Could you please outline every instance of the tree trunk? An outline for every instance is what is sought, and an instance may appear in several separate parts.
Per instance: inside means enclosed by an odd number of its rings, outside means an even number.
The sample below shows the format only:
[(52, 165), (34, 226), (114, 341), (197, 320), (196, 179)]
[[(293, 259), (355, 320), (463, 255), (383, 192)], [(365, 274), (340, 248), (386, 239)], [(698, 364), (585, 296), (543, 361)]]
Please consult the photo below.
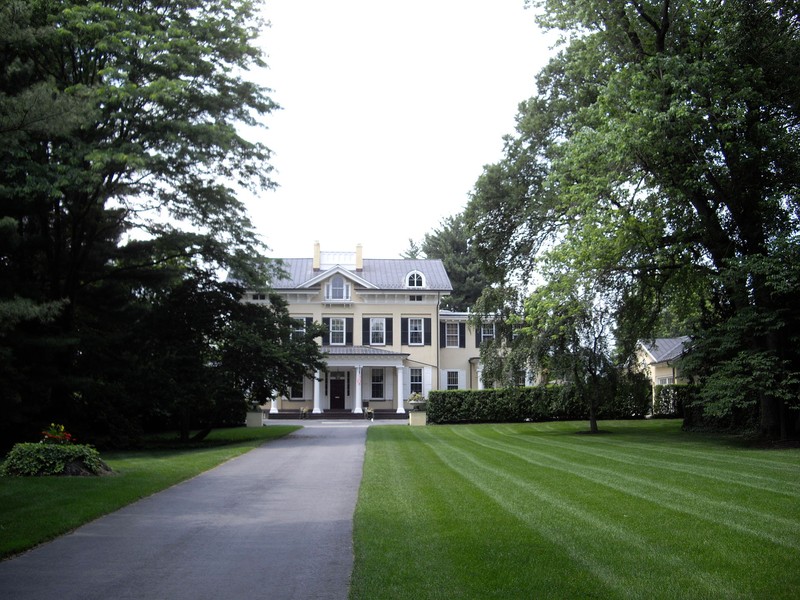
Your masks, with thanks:
[(590, 432), (593, 434), (599, 433), (597, 422), (596, 412), (596, 405), (597, 403), (596, 398), (593, 394), (589, 402), (589, 416)]

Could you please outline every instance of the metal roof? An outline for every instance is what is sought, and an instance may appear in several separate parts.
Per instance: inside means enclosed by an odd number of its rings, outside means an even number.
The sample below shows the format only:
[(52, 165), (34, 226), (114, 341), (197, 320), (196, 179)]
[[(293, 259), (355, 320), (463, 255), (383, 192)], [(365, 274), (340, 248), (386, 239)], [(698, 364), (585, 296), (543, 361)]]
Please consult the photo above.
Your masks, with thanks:
[[(288, 277), (273, 282), (273, 288), (277, 290), (303, 289), (305, 283), (319, 276), (328, 270), (352, 273), (355, 279), (360, 278), (374, 285), (376, 289), (388, 291), (399, 290), (439, 291), (444, 292), (452, 291), (452, 285), (441, 260), (435, 259), (363, 259), (363, 269), (359, 271), (352, 269), (352, 265), (336, 265), (327, 269), (314, 271), (311, 258), (296, 258), (292, 259), (281, 259)], [(421, 288), (409, 288), (406, 284), (407, 275), (415, 271), (422, 273), (426, 286)]]
[(337, 346), (325, 345), (321, 347), (322, 353), (331, 356), (383, 356), (387, 357), (396, 356), (401, 356), (405, 357), (410, 355), (408, 353), (396, 352), (368, 346)]
[(685, 345), (691, 338), (687, 336), (673, 338), (657, 338), (651, 341), (640, 341), (642, 346), (653, 358), (655, 363), (660, 363), (670, 361), (675, 359), (682, 355), (685, 349)]

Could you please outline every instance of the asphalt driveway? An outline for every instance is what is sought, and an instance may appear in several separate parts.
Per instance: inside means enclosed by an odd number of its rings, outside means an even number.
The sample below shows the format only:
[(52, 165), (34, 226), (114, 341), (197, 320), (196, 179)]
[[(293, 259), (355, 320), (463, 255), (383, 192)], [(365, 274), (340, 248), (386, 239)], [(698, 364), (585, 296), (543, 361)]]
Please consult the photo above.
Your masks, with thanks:
[(0, 597), (8, 600), (27, 599), (91, 600), (128, 599), (146, 600), (215, 599), (346, 599), (353, 562), (352, 519), (362, 472), (367, 421), (305, 421), (303, 430), (267, 444), (199, 476), (90, 523), (69, 534), (15, 558), (0, 563)]

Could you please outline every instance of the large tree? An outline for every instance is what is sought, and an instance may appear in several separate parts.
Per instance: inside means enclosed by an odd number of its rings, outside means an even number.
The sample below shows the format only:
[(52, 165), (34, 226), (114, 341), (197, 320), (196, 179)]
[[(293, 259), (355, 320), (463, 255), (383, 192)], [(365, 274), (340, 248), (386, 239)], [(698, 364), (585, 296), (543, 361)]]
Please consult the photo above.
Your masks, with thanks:
[(208, 269), (235, 268), (242, 281), (265, 283), (271, 272), (234, 187), (269, 188), (269, 149), (242, 137), (240, 127), (261, 124), (261, 118), (276, 108), (265, 88), (247, 79), (247, 71), (265, 66), (255, 40), (260, 25), (254, 3), (244, 0), (177, 0), (169, 3), (144, 0), (10, 0), (0, 5), (0, 217), (4, 226), (0, 244), (0, 306), (27, 307), (25, 312), (0, 311), (0, 351), (11, 358), (2, 372), (4, 411), (13, 415), (19, 407), (39, 407), (40, 412), (56, 413), (60, 407), (81, 404), (80, 367), (92, 342), (92, 355), (113, 354), (96, 346), (124, 337), (122, 318), (129, 302), (140, 302), (147, 294), (158, 265), (179, 270), (193, 265)]
[(536, 271), (542, 258), (588, 283), (603, 280), (609, 302), (614, 302), (619, 346), (631, 350), (635, 337), (647, 337), (664, 323), (665, 312), (696, 324), (694, 374), (702, 384), (702, 397), (709, 414), (751, 408), (758, 416), (758, 430), (766, 437), (786, 436), (795, 427), (800, 363), (798, 348), (797, 259), (800, 254), (798, 189), (800, 184), (800, 21), (794, 2), (778, 0), (736, 0), (724, 2), (653, 0), (543, 0), (534, 2), (542, 25), (565, 33), (563, 48), (537, 78), (537, 95), (521, 104), (516, 135), (507, 137), (504, 160), (485, 169), (466, 213), (478, 247), (499, 278)]
[(439, 227), (432, 232), (425, 235), (418, 249), (429, 259), (441, 259), (453, 286), (453, 291), (442, 302), (442, 308), (455, 311), (471, 310), (484, 289), (489, 283), (489, 279), (484, 275), (480, 258), (476, 254), (469, 237), (469, 233), (466, 227), (463, 212), (442, 220)]

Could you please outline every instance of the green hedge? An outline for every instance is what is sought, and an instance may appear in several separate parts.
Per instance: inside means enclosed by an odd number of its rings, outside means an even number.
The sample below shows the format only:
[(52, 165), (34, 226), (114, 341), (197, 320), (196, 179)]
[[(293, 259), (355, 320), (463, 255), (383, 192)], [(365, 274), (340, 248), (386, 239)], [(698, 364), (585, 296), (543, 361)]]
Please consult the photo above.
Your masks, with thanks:
[[(579, 420), (588, 419), (588, 405), (580, 399), (573, 386), (545, 386), (501, 388), (497, 389), (434, 391), (430, 392), (427, 403), (427, 419), (429, 423), (443, 424), (462, 423), (540, 421), (559, 420)], [(598, 417), (604, 419), (644, 418), (650, 403), (650, 393), (648, 387), (634, 386), (620, 386), (613, 396), (601, 400)]]
[(15, 444), (0, 467), (0, 475), (11, 476), (34, 476), (67, 474), (67, 468), (77, 466), (79, 470), (94, 474), (99, 474), (109, 470), (94, 447), (82, 444), (19, 443)]

